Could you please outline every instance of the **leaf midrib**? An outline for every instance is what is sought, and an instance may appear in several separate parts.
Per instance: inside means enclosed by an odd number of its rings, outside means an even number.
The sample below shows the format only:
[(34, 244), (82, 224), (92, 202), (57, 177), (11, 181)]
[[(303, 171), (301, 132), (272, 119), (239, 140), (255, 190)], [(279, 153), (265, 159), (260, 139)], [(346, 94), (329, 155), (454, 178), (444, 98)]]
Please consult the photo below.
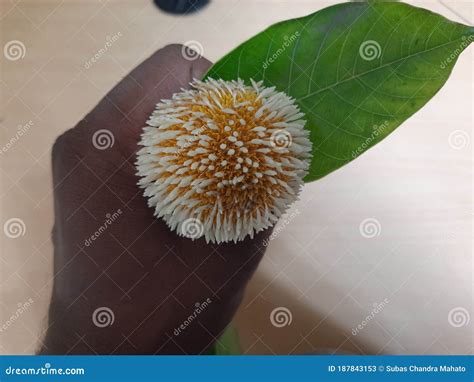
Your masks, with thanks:
[(378, 67), (362, 72), (343, 80), (335, 82), (325, 87), (299, 98), (298, 100), (301, 101), (328, 90), (338, 86), (344, 83), (355, 79), (384, 68), (402, 61), (419, 55), (425, 53), (438, 49), (451, 44), (463, 38), (459, 37), (455, 39), (443, 44), (411, 54), (392, 61), (384, 64)]

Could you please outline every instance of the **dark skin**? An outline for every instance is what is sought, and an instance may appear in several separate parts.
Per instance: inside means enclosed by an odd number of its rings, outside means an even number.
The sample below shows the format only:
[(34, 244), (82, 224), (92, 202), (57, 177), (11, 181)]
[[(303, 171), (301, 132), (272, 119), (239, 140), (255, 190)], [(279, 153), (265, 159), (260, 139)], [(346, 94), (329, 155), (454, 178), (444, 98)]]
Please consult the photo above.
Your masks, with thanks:
[[(200, 78), (212, 63), (204, 58), (189, 61), (182, 57), (180, 45), (171, 45), (160, 50), (137, 67), (112, 89), (84, 119), (57, 139), (52, 154), (55, 213), (53, 234), (54, 252), (54, 281), (48, 326), (40, 354), (203, 354), (210, 348), (232, 319), (241, 301), (246, 286), (264, 254), (263, 242), (270, 234), (270, 229), (238, 243), (208, 244), (202, 239), (193, 240), (179, 236), (154, 216), (136, 183), (135, 155), (141, 130), (157, 102), (170, 97), (195, 78)], [(114, 135), (114, 145), (104, 150), (98, 150), (92, 143), (94, 133), (100, 129), (107, 129)], [(102, 328), (95, 325), (92, 317), (95, 309), (107, 306), (114, 314), (114, 324)], [(196, 309), (196, 303), (202, 303), (209, 298), (211, 302), (178, 336), (173, 333)], [(104, 224), (107, 214), (119, 214), (88, 246), (84, 242)]]

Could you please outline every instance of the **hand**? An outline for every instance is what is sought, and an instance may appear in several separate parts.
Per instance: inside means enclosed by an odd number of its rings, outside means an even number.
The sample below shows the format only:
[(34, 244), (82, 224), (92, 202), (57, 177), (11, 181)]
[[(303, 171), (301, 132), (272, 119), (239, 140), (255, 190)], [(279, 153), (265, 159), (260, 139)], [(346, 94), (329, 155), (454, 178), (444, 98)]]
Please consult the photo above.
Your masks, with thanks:
[[(171, 45), (160, 50), (127, 75), (77, 126), (60, 136), (53, 147), (53, 170), (55, 221), (53, 233), (54, 251), (54, 283), (49, 315), (49, 325), (40, 354), (155, 354), (159, 353), (188, 354), (203, 353), (213, 344), (231, 320), (241, 300), (246, 285), (262, 257), (264, 250), (263, 241), (271, 234), (268, 230), (236, 244), (206, 244), (204, 239), (192, 240), (180, 237), (169, 229), (163, 221), (155, 217), (137, 185), (138, 180), (134, 164), (138, 141), (143, 127), (157, 102), (170, 97), (195, 78), (200, 78), (211, 63), (202, 57), (190, 62), (182, 57), (180, 45)], [(198, 310), (196, 304), (202, 304)]]

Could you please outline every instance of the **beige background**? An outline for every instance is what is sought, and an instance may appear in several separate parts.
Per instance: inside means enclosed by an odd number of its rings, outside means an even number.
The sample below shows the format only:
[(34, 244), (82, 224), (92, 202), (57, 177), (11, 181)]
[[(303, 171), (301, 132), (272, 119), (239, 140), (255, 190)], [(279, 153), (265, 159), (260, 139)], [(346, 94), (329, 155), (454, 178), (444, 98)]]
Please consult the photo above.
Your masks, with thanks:
[[(270, 244), (268, 252), (251, 284), (236, 319), (245, 353), (270, 354), (304, 353), (329, 348), (360, 353), (427, 353), (456, 354), (473, 352), (473, 263), (472, 259), (473, 177), (472, 135), (473, 119), (473, 51), (471, 47), (460, 58), (449, 82), (432, 101), (386, 140), (354, 162), (320, 181), (305, 186), (301, 201), (293, 207), (296, 216)], [(161, 13), (148, 1), (111, 1), (1, 0), (1, 48), (11, 39), (24, 42), (26, 53), (23, 59), (11, 62), (1, 55), (2, 73), (1, 146), (17, 135), (18, 127), (32, 121), (32, 127), (1, 155), (1, 225), (11, 218), (19, 218), (25, 223), (26, 233), (15, 240), (1, 234), (0, 326), (8, 322), (8, 328), (0, 332), (0, 353), (33, 353), (42, 334), (51, 285), (52, 249), (50, 239), (52, 212), (50, 150), (55, 137), (72, 126), (97, 103), (100, 98), (132, 68), (157, 49), (171, 42), (199, 41), (207, 58), (215, 60), (242, 41), (274, 22), (307, 14), (334, 3), (310, 0), (283, 1), (215, 0), (202, 12), (186, 17), (174, 17)], [(473, 22), (473, 2), (409, 1), (458, 21)], [(83, 66), (105, 43), (108, 37), (120, 32), (121, 36), (100, 60), (87, 69)], [(278, 328), (271, 324), (271, 311), (281, 306), (291, 313), (291, 324)], [(367, 218), (376, 219), (378, 235), (370, 239), (361, 236), (360, 225)], [(356, 336), (350, 332), (385, 298), (388, 302)], [(10, 318), (30, 297), (34, 302), (14, 320)]]

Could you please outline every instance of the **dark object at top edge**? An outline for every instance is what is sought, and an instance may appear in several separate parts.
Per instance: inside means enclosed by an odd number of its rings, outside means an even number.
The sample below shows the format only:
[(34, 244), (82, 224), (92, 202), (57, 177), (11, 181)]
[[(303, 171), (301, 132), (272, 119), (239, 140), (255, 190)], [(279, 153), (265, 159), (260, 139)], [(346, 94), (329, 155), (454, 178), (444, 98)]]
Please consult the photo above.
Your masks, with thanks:
[(210, 0), (154, 0), (155, 5), (162, 10), (168, 13), (179, 15), (177, 14), (188, 14), (193, 13), (199, 10), (208, 4)]

